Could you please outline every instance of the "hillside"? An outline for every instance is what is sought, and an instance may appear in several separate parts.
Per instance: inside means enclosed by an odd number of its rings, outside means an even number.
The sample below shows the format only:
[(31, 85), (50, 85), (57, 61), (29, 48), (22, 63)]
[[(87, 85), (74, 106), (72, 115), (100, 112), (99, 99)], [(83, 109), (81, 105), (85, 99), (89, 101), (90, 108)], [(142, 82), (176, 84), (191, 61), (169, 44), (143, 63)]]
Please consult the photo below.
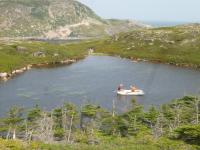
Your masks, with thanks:
[(57, 65), (68, 64), (67, 61), (70, 60), (78, 60), (84, 58), (87, 54), (87, 43), (83, 44), (79, 43), (79, 44), (70, 43), (70, 45), (67, 43), (50, 43), (39, 41), (0, 41), (0, 81), (2, 78), (1, 79), (2, 72), (7, 72), (7, 77), (17, 74), (13, 70), (18, 70), (28, 66), (30, 65), (33, 66), (52, 66)]
[[(56, 38), (79, 37), (97, 37), (120, 32), (123, 31), (132, 30), (136, 28), (147, 27), (136, 22), (126, 21), (118, 21), (114, 23), (110, 20), (105, 20), (96, 15), (90, 8), (79, 2), (74, 0), (13, 0), (0, 0), (0, 37), (25, 37), (48, 38)], [(121, 27), (125, 25), (126, 29)]]
[[(94, 48), (94, 52), (98, 53), (102, 53), (110, 55), (115, 55), (123, 57), (132, 59), (137, 61), (142, 60), (149, 60), (149, 61), (165, 63), (181, 66), (196, 68), (200, 68), (200, 24), (191, 24), (189, 25), (185, 25), (173, 27), (158, 28), (150, 29), (139, 29), (134, 31), (117, 34), (105, 39), (97, 40), (93, 40), (85, 41), (73, 44), (50, 44), (46, 42), (26, 41), (0, 41), (0, 72), (8, 72), (8, 73), (14, 69), (18, 69), (25, 66), (29, 64), (35, 64), (43, 62), (54, 62), (72, 57), (73, 50), (75, 50), (73, 54), (76, 57), (84, 57), (87, 53), (90, 48)], [(43, 52), (47, 56), (39, 58), (32, 55), (36, 52)], [(114, 20), (112, 23), (118, 24), (118, 21)], [(58, 52), (59, 56), (54, 57)]]
[(117, 55), (128, 58), (141, 60), (141, 59), (153, 61), (157, 62), (168, 63), (180, 66), (199, 68), (200, 66), (200, 24), (187, 24), (189, 25), (184, 25), (172, 27), (168, 27), (148, 29), (143, 29), (135, 31), (122, 33), (115, 35), (108, 39), (97, 42), (93, 46), (98, 53), (104, 53), (112, 55)]

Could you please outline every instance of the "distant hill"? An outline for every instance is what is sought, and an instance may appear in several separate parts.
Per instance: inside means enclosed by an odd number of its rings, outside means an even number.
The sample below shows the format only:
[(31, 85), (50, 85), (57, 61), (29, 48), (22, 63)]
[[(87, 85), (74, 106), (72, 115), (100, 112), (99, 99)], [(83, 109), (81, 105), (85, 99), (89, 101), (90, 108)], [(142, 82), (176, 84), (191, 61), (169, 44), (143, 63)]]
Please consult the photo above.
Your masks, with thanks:
[(122, 31), (126, 31), (141, 28), (150, 27), (140, 23), (127, 20), (124, 21), (120, 20), (106, 20), (101, 18), (95, 14), (93, 10), (81, 3), (77, 1), (73, 0), (0, 0), (0, 37), (25, 37), (48, 38), (56, 38), (79, 37), (97, 37), (105, 35), (117, 33)]

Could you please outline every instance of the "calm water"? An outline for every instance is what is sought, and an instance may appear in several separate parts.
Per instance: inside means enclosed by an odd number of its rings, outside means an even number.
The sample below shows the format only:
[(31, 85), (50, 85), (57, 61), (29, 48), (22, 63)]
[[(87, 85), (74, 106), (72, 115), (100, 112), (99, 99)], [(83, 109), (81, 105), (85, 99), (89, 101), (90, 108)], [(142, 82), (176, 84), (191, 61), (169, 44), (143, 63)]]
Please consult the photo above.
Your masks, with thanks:
[(4, 83), (0, 83), (0, 115), (4, 115), (10, 106), (15, 105), (25, 107), (31, 107), (38, 104), (43, 108), (48, 110), (49, 109), (60, 105), (64, 102), (70, 101), (80, 106), (81, 104), (90, 103), (97, 104), (110, 109), (112, 106), (112, 101), (115, 100), (118, 111), (125, 111), (129, 106), (131, 97), (118, 97), (114, 91), (118, 84), (123, 83), (127, 88), (132, 84), (136, 84), (137, 86), (145, 91), (146, 95), (141, 97), (136, 97), (138, 102), (147, 106), (153, 104), (157, 105), (165, 103), (172, 99), (181, 97), (188, 94), (197, 94), (200, 90), (200, 72), (194, 70), (179, 68), (173, 66), (140, 62), (141, 63), (135, 63), (129, 60), (106, 56), (90, 56), (85, 59), (69, 66), (47, 69), (33, 69)]
[(170, 21), (166, 22), (168, 21), (144, 21), (145, 23), (151, 25), (155, 27), (168, 27), (180, 25), (192, 23), (195, 23), (193, 22), (185, 22), (187, 21), (183, 22), (185, 21), (180, 22), (176, 22)]

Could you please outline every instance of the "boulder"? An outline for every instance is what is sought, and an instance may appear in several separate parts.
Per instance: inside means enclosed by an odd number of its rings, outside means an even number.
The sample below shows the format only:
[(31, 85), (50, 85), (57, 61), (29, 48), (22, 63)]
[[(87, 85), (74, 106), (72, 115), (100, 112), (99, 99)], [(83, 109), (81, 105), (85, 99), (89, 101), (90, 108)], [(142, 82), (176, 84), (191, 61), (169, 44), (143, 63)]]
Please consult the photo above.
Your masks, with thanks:
[(35, 57), (46, 57), (45, 53), (41, 51), (36, 51), (38, 52), (34, 52), (33, 55)]
[(25, 71), (22, 69), (18, 69), (20, 70), (15, 70), (15, 73), (23, 73)]
[(24, 67), (19, 70), (26, 71), (27, 70), (26, 67)]
[(2, 73), (0, 73), (0, 78), (4, 78), (8, 77), (8, 73), (4, 72)]
[(54, 57), (58, 57), (60, 55), (58, 53), (54, 53), (53, 55)]
[(24, 52), (27, 51), (27, 48), (21, 46), (17, 46), (16, 49), (16, 51), (20, 52)]
[(27, 65), (26, 70), (30, 70), (32, 66), (33, 65)]
[(63, 64), (68, 64), (76, 62), (76, 60), (72, 59), (66, 59), (68, 60), (64, 60), (59, 63)]
[(1, 79), (4, 81), (7, 81), (8, 79), (9, 78), (5, 77)]

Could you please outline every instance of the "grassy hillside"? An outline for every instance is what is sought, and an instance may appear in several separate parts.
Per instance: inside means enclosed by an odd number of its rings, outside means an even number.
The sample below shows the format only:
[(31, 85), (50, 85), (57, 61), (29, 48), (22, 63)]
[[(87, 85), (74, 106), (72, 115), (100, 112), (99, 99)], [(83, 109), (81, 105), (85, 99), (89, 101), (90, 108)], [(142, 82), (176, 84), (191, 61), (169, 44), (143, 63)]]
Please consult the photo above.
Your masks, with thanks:
[[(157, 62), (173, 64), (179, 66), (183, 66), (196, 68), (200, 68), (200, 25), (196, 24), (189, 25), (172, 27), (137, 30), (130, 32), (123, 33), (115, 35), (106, 39), (93, 40), (74, 43), (70, 43), (56, 44), (46, 42), (26, 41), (17, 41), (13, 42), (7, 41), (8, 42), (2, 41), (0, 43), (0, 72), (9, 71), (23, 66), (29, 64), (39, 63), (46, 62), (55, 62), (58, 60), (69, 58), (82, 58), (86, 55), (89, 48), (93, 48), (96, 53), (102, 53), (110, 55), (116, 55), (132, 59), (140, 60), (142, 59)], [(38, 51), (44, 53), (46, 57), (34, 57), (33, 54)], [(58, 57), (53, 55), (57, 55), (58, 52)]]
[[(142, 25), (135, 22), (125, 21), (119, 21), (117, 25), (112, 23), (112, 21), (106, 20), (99, 17), (95, 12), (85, 5), (75, 0), (0, 0), (0, 37), (27, 37), (42, 38), (62, 38), (66, 39), (68, 37), (97, 37), (107, 35), (111, 33), (119, 33), (120, 31), (124, 31), (131, 30), (137, 28), (145, 27), (145, 25)], [(121, 25), (126, 25), (127, 28), (122, 28)]]
[[(43, 37), (47, 36), (46, 34), (50, 34), (49, 31), (53, 31), (60, 30), (60, 27), (63, 27), (67, 25), (71, 25), (75, 24), (80, 23), (84, 20), (87, 20), (89, 17), (95, 21), (103, 24), (103, 20), (94, 13), (91, 9), (84, 5), (76, 1), (70, 0), (61, 0), (57, 1), (47, 0), (11, 0), (3, 1), (5, 0), (0, 0), (0, 26), (1, 32), (0, 30), (1, 37)], [(62, 36), (66, 37), (70, 34), (69, 27), (67, 27), (61, 31), (64, 35)]]
[(10, 72), (13, 70), (18, 69), (24, 67), (29, 64), (50, 63), (54, 64), (55, 63), (63, 60), (70, 59), (79, 59), (84, 58), (87, 53), (87, 43), (83, 44), (64, 44), (43, 42), (33, 41), (16, 41), (10, 42), (1, 41), (0, 44), (0, 72)]
[(139, 30), (120, 34), (116, 35), (111, 38), (94, 43), (93, 47), (95, 48), (96, 52), (101, 53), (105, 53), (111, 55), (117, 55), (128, 58), (135, 59), (144, 59), (159, 62), (174, 64), (184, 66), (199, 68), (200, 66), (200, 24), (193, 24), (191, 25), (180, 26), (172, 27), (159, 28), (144, 30)]

